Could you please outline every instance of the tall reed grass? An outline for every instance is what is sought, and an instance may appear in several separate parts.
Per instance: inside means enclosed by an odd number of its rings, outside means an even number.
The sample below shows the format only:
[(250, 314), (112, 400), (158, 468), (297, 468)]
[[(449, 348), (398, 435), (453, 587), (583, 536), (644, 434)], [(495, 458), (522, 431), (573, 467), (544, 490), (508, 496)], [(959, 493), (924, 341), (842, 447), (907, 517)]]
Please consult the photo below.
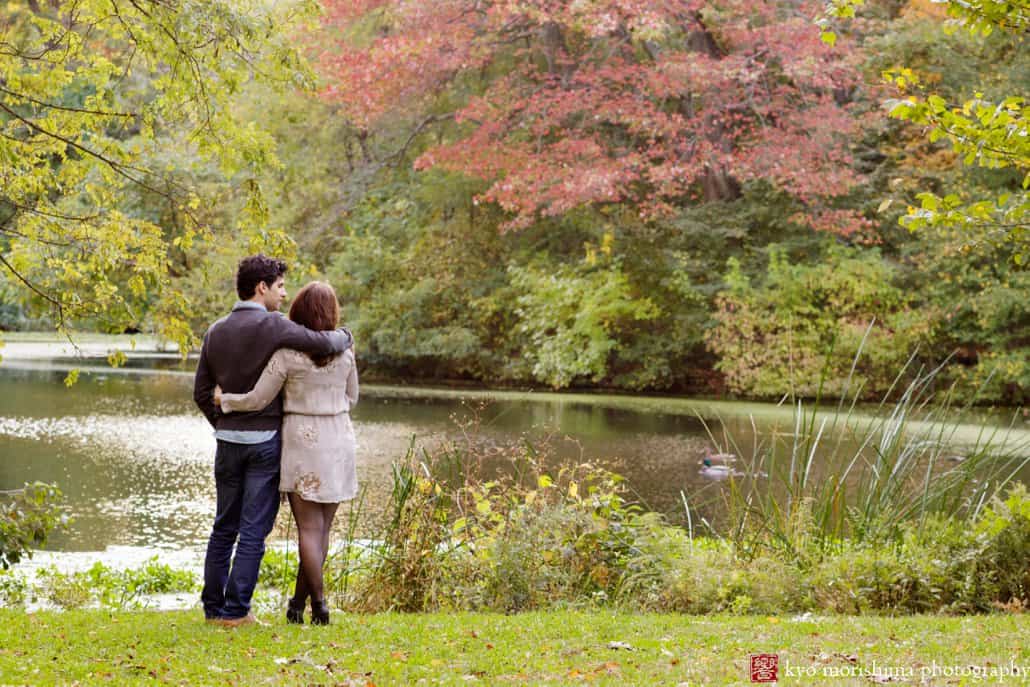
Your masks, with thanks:
[[(1030, 461), (1030, 442), (1025, 431), (1015, 430), (1016, 412), (1008, 428), (980, 425), (971, 437), (969, 433), (976, 395), (957, 404), (953, 388), (937, 390), (937, 380), (943, 365), (928, 370), (913, 368), (914, 355), (875, 408), (859, 407), (860, 387), (849, 394), (851, 376), (842, 396), (829, 406), (821, 401), (821, 391), (812, 402), (787, 398), (794, 408), (793, 425), (785, 432), (774, 431), (764, 436), (755, 429), (746, 436), (734, 436), (730, 431), (714, 432), (702, 417), (711, 440), (720, 450), (741, 456), (745, 467), (743, 479), (731, 478), (725, 494), (726, 530), (717, 534), (731, 538), (741, 551), (755, 550), (758, 543), (776, 546), (800, 558), (813, 546), (832, 546), (842, 540), (884, 542), (898, 539), (902, 527), (916, 527), (940, 515), (958, 521), (975, 521), (986, 503), (1003, 491)], [(684, 494), (684, 504), (691, 522), (689, 502)]]

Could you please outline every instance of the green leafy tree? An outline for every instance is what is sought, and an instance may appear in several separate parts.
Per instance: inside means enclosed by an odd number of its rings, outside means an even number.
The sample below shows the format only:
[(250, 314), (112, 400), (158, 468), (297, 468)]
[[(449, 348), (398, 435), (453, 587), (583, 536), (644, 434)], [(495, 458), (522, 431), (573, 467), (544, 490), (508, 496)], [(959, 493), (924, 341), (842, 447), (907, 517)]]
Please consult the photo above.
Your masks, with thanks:
[(830, 396), (847, 392), (872, 397), (886, 390), (909, 356), (930, 333), (924, 317), (909, 308), (912, 296), (893, 284), (895, 272), (876, 252), (832, 246), (817, 264), (794, 264), (782, 249), (773, 245), (770, 249), (767, 275), (756, 284), (742, 272), (739, 262), (731, 258), (727, 290), (717, 299), (716, 326), (706, 333), (708, 345), (720, 358), (715, 367), (725, 375), (729, 389), (745, 395), (767, 397), (813, 397), (821, 390)]
[(493, 381), (524, 378), (513, 343), (513, 296), (508, 290), (505, 269), (520, 239), (498, 233), (499, 213), (473, 204), (475, 183), (453, 174), (440, 172), (417, 174), (405, 169), (388, 168), (343, 217), (338, 216), (333, 258), (324, 270), (340, 297), (343, 317), (362, 344), (361, 358), (376, 370), (412, 378), (448, 378), (465, 377)]
[[(254, 173), (276, 163), (272, 140), (253, 123), (238, 119), (231, 104), (242, 87), (253, 79), (283, 86), (308, 84), (308, 72), (285, 32), (288, 27), (314, 10), (313, 2), (269, 3), (248, 0), (12, 0), (0, 15), (0, 265), (43, 306), (51, 308), (58, 328), (67, 330), (78, 320), (98, 319), (108, 329), (140, 326), (147, 308), (156, 331), (184, 345), (194, 341), (187, 319), (189, 300), (171, 284), (172, 253), (213, 234), (201, 211), (201, 196), (184, 182), (170, 158), (157, 165), (166, 149), (189, 150), (190, 160), (208, 161), (250, 193), (238, 228), (253, 231), (261, 226), (263, 205)], [(130, 196), (148, 198), (144, 212), (126, 207)], [(177, 221), (164, 223), (153, 208), (165, 208)]]
[[(872, 207), (881, 206), (883, 256), (897, 266), (895, 283), (912, 295), (912, 306), (929, 324), (933, 335), (919, 353), (933, 365), (951, 357), (938, 379), (955, 381), (964, 395), (984, 401), (1020, 403), (1027, 387), (1030, 312), (1025, 305), (1027, 268), (1016, 261), (1026, 245), (1003, 239), (1009, 232), (989, 222), (933, 223), (913, 232), (904, 229), (897, 220), (908, 220), (906, 206), (920, 206), (919, 194), (930, 190), (942, 198), (953, 193), (965, 199), (989, 199), (1019, 191), (1024, 176), (1014, 167), (993, 168), (964, 164), (953, 146), (945, 140), (931, 141), (923, 129), (903, 120), (885, 118), (875, 141), (878, 164), (868, 196)], [(987, 99), (1000, 100), (1010, 93), (1026, 93), (1030, 86), (1030, 56), (1021, 37), (997, 31), (986, 40), (967, 31), (954, 31), (947, 21), (947, 4), (915, 0), (897, 6), (882, 30), (865, 40), (868, 72), (872, 77), (902, 64), (923, 86), (948, 102), (962, 102), (980, 90)], [(862, 21), (875, 21), (868, 16), (883, 9), (873, 5)]]
[[(968, 397), (975, 393), (978, 400), (1014, 404), (1025, 403), (1030, 384), (1030, 272), (1012, 261), (1013, 244), (1006, 242), (994, 243), (984, 236), (988, 230), (981, 227), (952, 228), (932, 227), (920, 232), (920, 239), (908, 249), (907, 260), (914, 268), (911, 284), (919, 301), (918, 312), (933, 332), (930, 350), (935, 359), (942, 360), (950, 355), (953, 362), (943, 373), (943, 378), (954, 380)], [(970, 240), (981, 245), (975, 252), (967, 249)]]
[(525, 348), (535, 378), (557, 388), (567, 386), (576, 381), (599, 382), (609, 375), (611, 361), (622, 340), (629, 340), (637, 328), (660, 315), (661, 311), (650, 298), (637, 292), (616, 260), (598, 259), (597, 251), (607, 258), (611, 248), (604, 242), (597, 248), (587, 246), (587, 257), (582, 265), (551, 268), (511, 267), (513, 285), (520, 294), (516, 313), (520, 319), (518, 330), (529, 345)]
[[(972, 232), (990, 240), (1012, 241), (1016, 247), (1011, 256), (1017, 264), (1025, 264), (1030, 257), (1030, 233), (1028, 229), (1030, 209), (1030, 103), (1021, 92), (990, 99), (980, 89), (962, 102), (954, 102), (938, 93), (907, 65), (884, 71), (884, 78), (901, 91), (901, 97), (887, 100), (890, 116), (922, 127), (930, 141), (946, 141), (966, 165), (993, 169), (1012, 168), (1022, 176), (1018, 189), (1004, 191), (985, 197), (972, 198), (958, 189), (943, 193), (928, 190), (918, 195), (919, 206), (911, 207), (901, 219), (903, 224), (913, 230), (929, 227), (952, 227), (989, 230)], [(1025, 2), (998, 2), (991, 0), (948, 0), (937, 4), (945, 5), (948, 30), (962, 29), (985, 40), (996, 34), (1006, 34), (1021, 42), (1030, 28), (1030, 10)], [(832, 30), (839, 19), (851, 19), (865, 0), (829, 0), (823, 19), (825, 41), (836, 42), (836, 33)]]

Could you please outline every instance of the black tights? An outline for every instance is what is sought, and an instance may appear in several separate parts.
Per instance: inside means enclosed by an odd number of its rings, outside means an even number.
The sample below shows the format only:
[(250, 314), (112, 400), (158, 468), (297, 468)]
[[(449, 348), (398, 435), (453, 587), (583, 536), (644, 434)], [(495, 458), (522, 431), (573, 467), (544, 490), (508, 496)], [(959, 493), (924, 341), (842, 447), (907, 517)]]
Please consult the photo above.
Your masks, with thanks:
[(298, 528), (299, 550), (299, 564), (294, 598), (298, 605), (305, 604), (308, 596), (317, 601), (324, 600), (323, 568), (328, 552), (330, 530), (338, 507), (338, 503), (320, 503), (305, 500), (295, 493), (290, 492), (288, 496), (292, 512)]

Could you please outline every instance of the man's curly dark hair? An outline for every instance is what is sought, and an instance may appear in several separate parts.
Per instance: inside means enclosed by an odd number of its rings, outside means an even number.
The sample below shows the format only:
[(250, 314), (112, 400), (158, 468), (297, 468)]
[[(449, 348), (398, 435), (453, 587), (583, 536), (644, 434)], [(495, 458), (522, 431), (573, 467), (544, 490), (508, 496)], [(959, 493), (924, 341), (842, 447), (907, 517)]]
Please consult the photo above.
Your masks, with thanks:
[(236, 276), (236, 286), (238, 295), (241, 300), (248, 300), (255, 295), (258, 283), (263, 282), (270, 287), (275, 283), (278, 278), (286, 273), (288, 267), (284, 261), (260, 254), (244, 258), (239, 263)]

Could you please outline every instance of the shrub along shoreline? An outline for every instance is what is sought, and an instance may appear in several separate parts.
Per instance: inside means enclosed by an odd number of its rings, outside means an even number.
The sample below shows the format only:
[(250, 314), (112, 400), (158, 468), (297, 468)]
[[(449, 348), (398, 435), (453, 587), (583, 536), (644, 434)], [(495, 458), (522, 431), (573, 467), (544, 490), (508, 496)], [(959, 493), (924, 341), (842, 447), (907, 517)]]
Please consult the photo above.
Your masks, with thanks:
[[(384, 530), (385, 537), (374, 542), (348, 537), (327, 562), (327, 586), (333, 606), (352, 612), (519, 612), (569, 609), (692, 614), (777, 615), (807, 613), (864, 615), (1019, 613), (1030, 607), (1030, 494), (1019, 484), (987, 506), (974, 525), (938, 517), (899, 528), (896, 539), (874, 541), (803, 539), (774, 546), (747, 536), (736, 539), (697, 536), (624, 504), (616, 494), (619, 477), (583, 466), (561, 475), (557, 483), (543, 476), (532, 490), (490, 481), (470, 489), (467, 515), (451, 519), (440, 483), (412, 474), (401, 475), (409, 493)], [(90, 606), (118, 610), (146, 608), (155, 594), (196, 593), (200, 580), (195, 572), (174, 569), (154, 559), (138, 570), (116, 570), (99, 563), (84, 572), (42, 570), (34, 582), (12, 571), (0, 572), (0, 606), (17, 608), (32, 603), (66, 610)], [(270, 549), (263, 560), (256, 607), (278, 614), (296, 579), (297, 561), (295, 551)]]

